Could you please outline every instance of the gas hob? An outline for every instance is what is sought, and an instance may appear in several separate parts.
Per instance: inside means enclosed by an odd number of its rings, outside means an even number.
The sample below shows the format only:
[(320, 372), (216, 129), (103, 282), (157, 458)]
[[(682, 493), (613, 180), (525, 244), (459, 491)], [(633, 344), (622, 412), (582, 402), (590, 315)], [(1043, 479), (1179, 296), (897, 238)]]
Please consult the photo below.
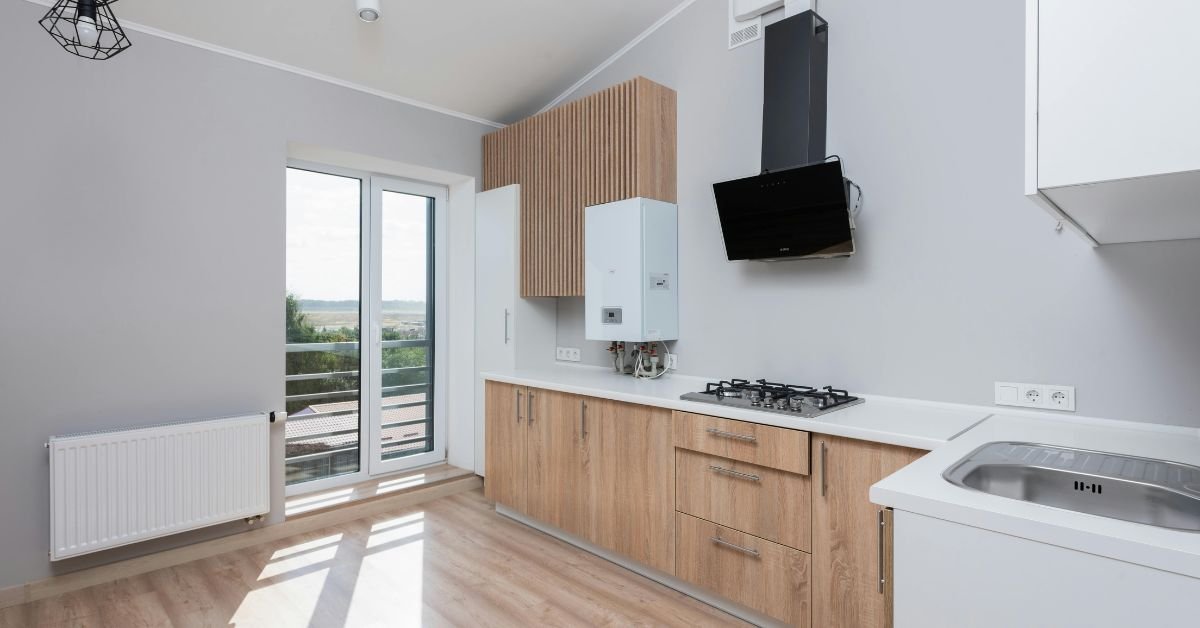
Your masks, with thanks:
[(847, 391), (828, 386), (818, 389), (813, 387), (774, 383), (762, 379), (754, 381), (739, 379), (732, 379), (706, 384), (706, 390), (682, 394), (680, 399), (718, 405), (763, 411), (806, 418), (815, 418), (846, 407), (863, 403), (863, 399), (849, 395)]

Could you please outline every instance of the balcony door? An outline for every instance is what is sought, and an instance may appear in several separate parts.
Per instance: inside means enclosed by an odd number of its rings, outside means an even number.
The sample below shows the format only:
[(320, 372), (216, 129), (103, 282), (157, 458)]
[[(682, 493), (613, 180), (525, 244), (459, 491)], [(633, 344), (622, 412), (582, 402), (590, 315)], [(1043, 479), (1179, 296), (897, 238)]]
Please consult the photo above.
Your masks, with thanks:
[(364, 480), (368, 477), (445, 460), (444, 423), (435, 396), (435, 228), (439, 211), (445, 208), (446, 189), (407, 181), (297, 162), (288, 168), (286, 401), (288, 414), (285, 459), (288, 494), (296, 494)]

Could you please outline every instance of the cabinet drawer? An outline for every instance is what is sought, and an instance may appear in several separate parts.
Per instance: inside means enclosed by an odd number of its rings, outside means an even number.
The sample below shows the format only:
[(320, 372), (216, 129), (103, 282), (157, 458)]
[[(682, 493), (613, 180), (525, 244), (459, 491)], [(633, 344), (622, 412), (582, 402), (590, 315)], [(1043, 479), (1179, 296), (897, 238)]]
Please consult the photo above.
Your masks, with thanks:
[(805, 475), (809, 474), (809, 436), (807, 432), (709, 416), (676, 411), (674, 415), (674, 442), (676, 447), (711, 454), (718, 456)]
[(677, 512), (677, 577), (740, 604), (795, 626), (810, 626), (810, 557), (806, 553), (685, 514)]
[(810, 477), (682, 449), (676, 449), (676, 510), (804, 551), (810, 551), (811, 528)]

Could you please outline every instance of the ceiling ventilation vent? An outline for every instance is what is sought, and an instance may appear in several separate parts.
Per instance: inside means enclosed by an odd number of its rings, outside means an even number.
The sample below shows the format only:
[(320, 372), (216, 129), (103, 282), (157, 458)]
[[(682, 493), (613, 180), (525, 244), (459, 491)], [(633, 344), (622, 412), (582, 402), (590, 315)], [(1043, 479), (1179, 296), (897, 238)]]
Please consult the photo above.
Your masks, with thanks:
[(728, 40), (729, 50), (762, 38), (762, 20), (760, 16), (751, 18), (744, 21), (738, 21), (735, 17), (734, 0), (729, 0), (729, 11), (728, 16), (729, 36)]

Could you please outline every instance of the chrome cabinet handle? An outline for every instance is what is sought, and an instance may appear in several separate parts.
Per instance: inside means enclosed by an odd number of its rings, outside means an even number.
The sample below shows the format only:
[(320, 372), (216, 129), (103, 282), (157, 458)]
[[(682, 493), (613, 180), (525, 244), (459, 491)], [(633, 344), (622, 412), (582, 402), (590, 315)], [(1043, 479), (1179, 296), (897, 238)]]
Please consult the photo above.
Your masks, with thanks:
[(745, 547), (732, 543), (720, 538), (719, 536), (710, 537), (710, 539), (713, 543), (721, 545), (741, 552), (754, 557), (759, 557), (760, 555), (759, 551), (754, 549)]
[(534, 400), (534, 393), (531, 389), (527, 395), (527, 410), (526, 417), (527, 423), (532, 423), (534, 420), (534, 408), (533, 404)]
[(586, 438), (587, 434), (586, 417), (586, 410), (587, 408), (585, 400), (580, 400), (580, 432), (582, 438)]
[(504, 343), (507, 345), (510, 341), (509, 324), (510, 312), (506, 307), (504, 310)]
[(520, 407), (521, 397), (522, 393), (520, 388), (515, 388), (515, 400), (516, 420), (518, 424), (521, 419)]
[(821, 496), (824, 497), (827, 495), (826, 466), (826, 453), (827, 449), (824, 441), (820, 441), (820, 452)]
[(884, 570), (885, 548), (885, 541), (884, 537), (886, 524), (884, 510), (880, 509), (878, 513), (878, 521), (879, 525), (878, 536), (878, 557), (879, 563), (878, 567), (879, 581), (879, 593), (884, 593), (885, 584), (886, 580)]
[(748, 442), (753, 442), (757, 440), (756, 436), (750, 435), (739, 434), (721, 430), (714, 428), (707, 428), (707, 433), (714, 436), (733, 439)]
[(710, 465), (709, 468), (714, 472), (740, 478), (756, 482), (761, 482), (761, 477), (757, 475), (744, 473), (714, 465)]

